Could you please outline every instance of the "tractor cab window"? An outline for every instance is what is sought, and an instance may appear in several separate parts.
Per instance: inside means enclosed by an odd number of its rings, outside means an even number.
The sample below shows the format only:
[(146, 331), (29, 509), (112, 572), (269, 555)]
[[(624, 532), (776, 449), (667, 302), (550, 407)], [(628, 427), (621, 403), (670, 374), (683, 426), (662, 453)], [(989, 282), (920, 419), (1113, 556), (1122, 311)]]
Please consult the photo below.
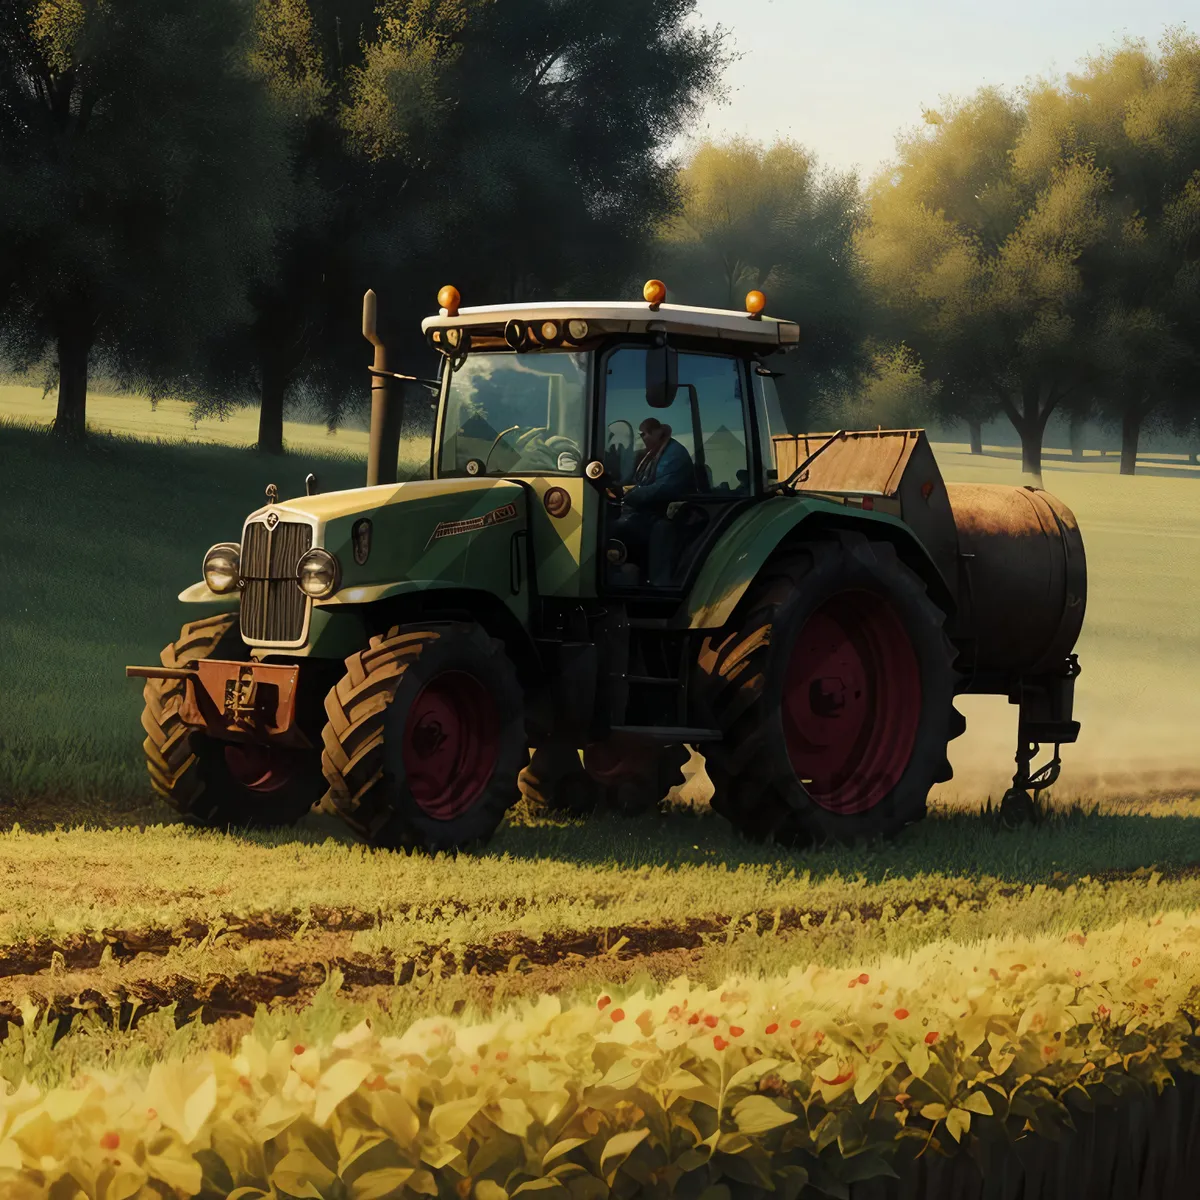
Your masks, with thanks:
[(582, 470), (587, 386), (587, 354), (558, 351), (538, 351), (518, 355), (514, 352), (482, 352), (470, 354), (449, 379), (439, 462), (440, 476), (533, 474), (578, 475)]
[(609, 584), (619, 587), (668, 587), (680, 585), (719, 515), (731, 504), (751, 495), (743, 369), (740, 360), (716, 354), (680, 353), (678, 359), (678, 393), (668, 408), (652, 409), (646, 401), (646, 349), (628, 347), (615, 350), (607, 357), (602, 373), (604, 388), (603, 459), (610, 479), (620, 486), (610, 490), (604, 533)]

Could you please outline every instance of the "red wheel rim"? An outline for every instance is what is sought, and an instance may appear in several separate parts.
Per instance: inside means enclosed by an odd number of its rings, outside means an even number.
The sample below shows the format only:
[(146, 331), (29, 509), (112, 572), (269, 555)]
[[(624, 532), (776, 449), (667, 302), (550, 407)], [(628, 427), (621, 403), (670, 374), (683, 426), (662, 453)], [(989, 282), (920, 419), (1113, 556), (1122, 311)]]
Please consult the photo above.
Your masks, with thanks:
[(268, 745), (249, 743), (228, 743), (224, 748), (225, 763), (234, 781), (249, 790), (261, 793), (275, 792), (288, 785), (295, 776), (297, 766), (295, 755)]
[(432, 678), (419, 693), (408, 714), (403, 738), (402, 753), (407, 785), (415, 801), (424, 812), (437, 820), (451, 820), (471, 808), (484, 793), (494, 772), (499, 752), (499, 716), (494, 702), (478, 679), (464, 671), (447, 671)]
[(871, 592), (857, 591), (838, 594), (816, 610), (802, 627), (790, 655), (784, 687), (782, 713), (785, 739), (791, 766), (813, 800), (826, 810), (845, 815), (865, 812), (877, 806), (895, 787), (911, 759), (920, 719), (922, 692), (918, 659), (904, 625), (888, 600)]

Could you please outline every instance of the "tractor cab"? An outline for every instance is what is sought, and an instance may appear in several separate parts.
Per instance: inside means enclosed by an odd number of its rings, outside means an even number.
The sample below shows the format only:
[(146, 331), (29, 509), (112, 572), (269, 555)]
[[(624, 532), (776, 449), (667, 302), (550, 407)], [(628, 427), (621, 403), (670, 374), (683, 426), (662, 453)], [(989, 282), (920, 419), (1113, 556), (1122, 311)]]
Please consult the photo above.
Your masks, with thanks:
[(553, 561), (556, 544), (564, 567), (538, 580), (543, 594), (683, 594), (704, 559), (704, 550), (737, 515), (764, 495), (775, 479), (770, 437), (784, 432), (773, 376), (763, 360), (799, 343), (798, 325), (763, 316), (761, 293), (750, 293), (745, 313), (664, 304), (665, 286), (653, 280), (644, 288), (645, 303), (550, 304), (460, 308), (456, 291), (444, 288), (442, 312), (422, 323), (429, 344), (445, 356), (440, 407), (432, 453), (432, 477), (519, 479), (536, 495), (540, 512), (534, 533), (539, 562)]

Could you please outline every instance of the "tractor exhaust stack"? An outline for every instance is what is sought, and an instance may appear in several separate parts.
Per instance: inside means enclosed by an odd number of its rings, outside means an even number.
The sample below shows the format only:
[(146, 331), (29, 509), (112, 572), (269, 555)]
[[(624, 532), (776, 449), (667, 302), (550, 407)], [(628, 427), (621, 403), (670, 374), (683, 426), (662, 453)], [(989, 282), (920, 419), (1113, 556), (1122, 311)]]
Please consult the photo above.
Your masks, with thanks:
[(376, 295), (372, 289), (364, 294), (363, 311), (363, 336), (374, 346), (374, 359), (371, 369), (371, 414), (367, 472), (367, 487), (396, 482), (401, 419), (400, 406), (392, 392), (392, 373), (387, 370), (387, 350), (377, 333), (377, 314)]

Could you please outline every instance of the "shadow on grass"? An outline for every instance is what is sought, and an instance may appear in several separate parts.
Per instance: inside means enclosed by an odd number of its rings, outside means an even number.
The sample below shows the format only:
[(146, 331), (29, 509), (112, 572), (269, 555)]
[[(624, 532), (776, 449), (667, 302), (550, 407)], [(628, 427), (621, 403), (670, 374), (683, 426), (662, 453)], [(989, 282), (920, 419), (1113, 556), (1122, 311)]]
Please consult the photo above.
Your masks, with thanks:
[[(1078, 807), (1046, 812), (1038, 823), (1005, 829), (996, 811), (938, 811), (886, 843), (799, 849), (756, 843), (745, 839), (709, 810), (672, 807), (660, 815), (631, 819), (599, 814), (581, 822), (516, 818), (505, 823), (488, 845), (465, 855), (527, 862), (558, 861), (585, 867), (740, 870), (762, 868), (772, 875), (807, 874), (815, 881), (835, 876), (873, 883), (921, 874), (993, 878), (1010, 882), (1064, 886), (1073, 880), (1157, 873), (1169, 878), (1200, 873), (1200, 819), (1177, 816), (1153, 817), (1105, 813)], [(225, 835), (254, 845), (280, 848), (321, 844), (330, 839), (351, 845), (357, 839), (335, 818), (314, 814), (293, 828), (265, 831), (231, 830)], [(133, 824), (169, 823), (160, 819)]]

